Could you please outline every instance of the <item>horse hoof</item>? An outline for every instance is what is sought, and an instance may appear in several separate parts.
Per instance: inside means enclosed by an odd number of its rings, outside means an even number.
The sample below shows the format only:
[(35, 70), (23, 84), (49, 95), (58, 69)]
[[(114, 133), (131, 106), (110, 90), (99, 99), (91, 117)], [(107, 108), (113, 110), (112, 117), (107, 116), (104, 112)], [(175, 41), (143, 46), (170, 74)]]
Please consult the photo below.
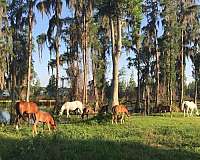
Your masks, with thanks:
[(16, 130), (19, 130), (19, 128), (17, 124), (16, 126)]

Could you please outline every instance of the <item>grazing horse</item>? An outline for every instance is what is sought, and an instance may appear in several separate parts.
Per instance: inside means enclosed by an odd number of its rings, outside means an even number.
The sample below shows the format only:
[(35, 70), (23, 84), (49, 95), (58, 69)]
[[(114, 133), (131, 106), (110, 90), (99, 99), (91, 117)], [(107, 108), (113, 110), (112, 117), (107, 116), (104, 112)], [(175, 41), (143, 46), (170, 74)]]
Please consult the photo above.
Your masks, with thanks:
[(129, 115), (127, 107), (124, 105), (117, 105), (113, 107), (112, 108), (112, 125), (115, 121), (116, 125), (119, 118), (122, 125), (123, 122), (124, 124), (124, 117), (126, 114), (129, 118)]
[(83, 104), (81, 103), (83, 102), (78, 101), (74, 101), (72, 102), (65, 102), (61, 108), (60, 112), (59, 113), (60, 117), (62, 115), (64, 110), (68, 111), (67, 112), (67, 119), (69, 116), (69, 112), (70, 110), (75, 111), (73, 110), (79, 109), (81, 115), (83, 113), (83, 109), (85, 108)]
[(95, 114), (94, 108), (90, 107), (85, 107), (83, 110), (83, 112), (81, 116), (81, 117), (83, 120), (85, 115), (87, 116), (87, 120), (90, 113), (91, 115), (94, 114)]
[(11, 117), (9, 112), (7, 111), (0, 111), (0, 123), (5, 124), (9, 124), (10, 122)]
[[(190, 116), (192, 116), (193, 110), (196, 110), (196, 115), (199, 115), (198, 111), (197, 106), (193, 101), (185, 101), (182, 103), (181, 110), (184, 111), (184, 118), (185, 116), (185, 110), (187, 113), (188, 118)], [(190, 115), (189, 115), (188, 111), (189, 112), (190, 109)]]
[(32, 133), (34, 137), (34, 134), (37, 134), (37, 124), (40, 122), (44, 123), (43, 124), (43, 130), (44, 128), (44, 124), (48, 124), (47, 125), (50, 133), (50, 130), (51, 132), (50, 125), (52, 129), (56, 129), (56, 124), (53, 118), (50, 114), (51, 113), (41, 111), (37, 111), (39, 112), (35, 113), (35, 117), (36, 119), (34, 125), (33, 123)]
[(29, 102), (21, 101), (19, 103), (18, 101), (15, 105), (16, 112), (17, 116), (15, 121), (16, 127), (16, 129), (18, 129), (19, 123), (19, 121), (21, 118), (26, 121), (25, 116), (26, 115), (28, 115), (28, 125), (29, 123), (30, 117), (32, 116), (34, 122), (35, 120), (34, 114), (39, 111), (37, 104), (33, 102)]

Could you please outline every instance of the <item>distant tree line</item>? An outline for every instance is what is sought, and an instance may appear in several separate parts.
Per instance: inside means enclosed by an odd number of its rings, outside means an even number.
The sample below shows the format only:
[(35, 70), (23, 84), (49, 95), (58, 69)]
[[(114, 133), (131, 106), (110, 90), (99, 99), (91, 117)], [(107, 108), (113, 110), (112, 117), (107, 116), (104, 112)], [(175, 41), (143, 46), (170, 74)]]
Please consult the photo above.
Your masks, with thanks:
[[(136, 98), (138, 108), (145, 106), (145, 113), (148, 114), (150, 101), (154, 99), (156, 108), (163, 101), (167, 102), (171, 107), (173, 101), (178, 100), (180, 106), (186, 94), (193, 96), (195, 103), (198, 95), (199, 78), (200, 50), (199, 3), (194, 0), (178, 0), (176, 1), (166, 0), (82, 0), (84, 1), (72, 0), (65, 1), (59, 0), (18, 0), (10, 1), (0, 0), (0, 85), (1, 89), (6, 88), (11, 91), (13, 99), (17, 98), (29, 100), (29, 96), (33, 91), (34, 70), (32, 60), (32, 50), (38, 46), (38, 51), (41, 57), (44, 46), (48, 47), (51, 56), (48, 64), (49, 72), (51, 71), (52, 76), (47, 87), (48, 92), (59, 102), (59, 83), (69, 83), (70, 95), (69, 99), (74, 100), (82, 100), (85, 105), (90, 101), (89, 96), (94, 97), (95, 107), (99, 108), (100, 104), (109, 103), (113, 106), (120, 103), (122, 99), (130, 100)], [(137, 69), (137, 88), (132, 75), (128, 83), (126, 78), (120, 80), (119, 63), (120, 56), (127, 52), (127, 67)], [(37, 20), (35, 16), (35, 12), (40, 12), (44, 16), (49, 16), (48, 29), (46, 33), (42, 33), (36, 37), (37, 44), (33, 43), (32, 31)], [(193, 64), (192, 72), (195, 80), (194, 84), (190, 84), (189, 88), (184, 92), (186, 83), (185, 72), (186, 58), (190, 59)], [(110, 83), (106, 77), (109, 55), (112, 59), (112, 79)], [(65, 66), (66, 76), (60, 78), (60, 66)], [(71, 13), (63, 16), (63, 10), (68, 9)], [(60, 53), (62, 43), (65, 47), (65, 53)], [(89, 79), (89, 74), (92, 75), (92, 80)]]

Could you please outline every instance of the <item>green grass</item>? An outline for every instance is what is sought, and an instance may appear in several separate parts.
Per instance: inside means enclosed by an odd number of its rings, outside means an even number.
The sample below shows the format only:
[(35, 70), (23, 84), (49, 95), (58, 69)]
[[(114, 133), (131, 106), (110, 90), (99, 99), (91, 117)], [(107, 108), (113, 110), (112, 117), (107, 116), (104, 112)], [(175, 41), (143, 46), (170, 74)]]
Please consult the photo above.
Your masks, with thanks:
[[(19, 160), (28, 159), (58, 159), (67, 160), (71, 159), (76, 160), (80, 159), (83, 160), (110, 160), (132, 159), (135, 160), (200, 160), (200, 117), (185, 118), (181, 115), (177, 113), (176, 117), (171, 118), (168, 116), (148, 116), (150, 117), (132, 116), (127, 119), (123, 125), (119, 124), (112, 125), (109, 116), (104, 118), (92, 118), (86, 121), (81, 120), (73, 117), (65, 124), (64, 123), (58, 124), (58, 128), (56, 132), (50, 133), (46, 130), (33, 138), (31, 131), (32, 128), (24, 124), (20, 130), (16, 131), (13, 126), (8, 126), (0, 127), (0, 159), (21, 159)], [(60, 120), (60, 122), (66, 120), (66, 116)], [(42, 130), (40, 126), (39, 131)]]

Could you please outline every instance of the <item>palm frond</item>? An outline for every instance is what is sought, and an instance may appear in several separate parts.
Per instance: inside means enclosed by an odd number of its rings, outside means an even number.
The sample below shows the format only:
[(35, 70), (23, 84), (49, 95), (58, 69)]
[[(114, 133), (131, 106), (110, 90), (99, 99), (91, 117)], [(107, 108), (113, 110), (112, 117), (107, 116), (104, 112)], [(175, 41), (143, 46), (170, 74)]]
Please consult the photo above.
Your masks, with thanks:
[(36, 5), (36, 6), (39, 11), (41, 12), (42, 16), (42, 18), (44, 13), (48, 16), (49, 16), (51, 12), (50, 13), (51, 7), (51, 5), (49, 1), (48, 0), (44, 0), (40, 2)]

